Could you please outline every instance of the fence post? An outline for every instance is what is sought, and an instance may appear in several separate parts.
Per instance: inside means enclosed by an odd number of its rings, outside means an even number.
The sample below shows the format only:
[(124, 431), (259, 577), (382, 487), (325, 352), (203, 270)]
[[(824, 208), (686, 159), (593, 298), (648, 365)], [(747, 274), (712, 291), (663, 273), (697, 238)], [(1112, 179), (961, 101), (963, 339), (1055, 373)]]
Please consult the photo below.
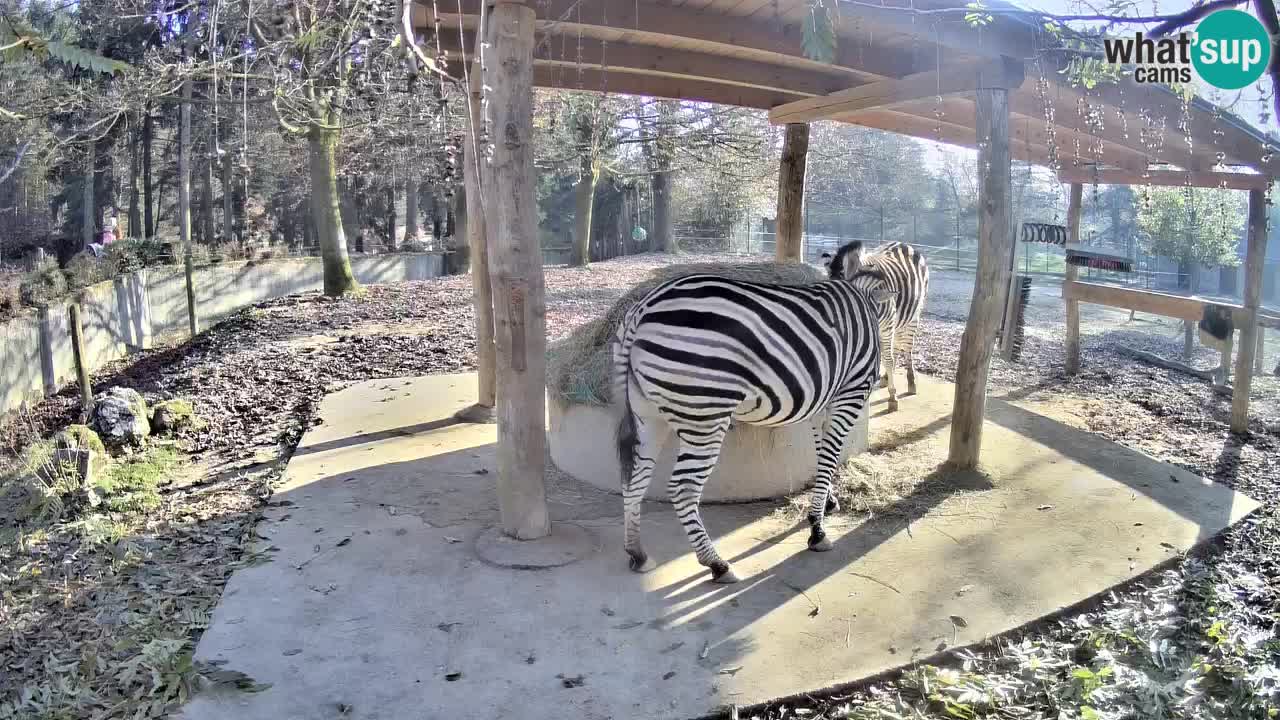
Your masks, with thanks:
[(39, 351), (41, 365), (42, 381), (45, 396), (51, 396), (57, 393), (57, 381), (54, 367), (53, 354), (52, 320), (47, 305), (40, 305), (38, 311)]
[(81, 315), (81, 296), (77, 295), (69, 305), (69, 321), (73, 352), (81, 394), (81, 422), (87, 422), (92, 411), (93, 403), (93, 395), (83, 342)]

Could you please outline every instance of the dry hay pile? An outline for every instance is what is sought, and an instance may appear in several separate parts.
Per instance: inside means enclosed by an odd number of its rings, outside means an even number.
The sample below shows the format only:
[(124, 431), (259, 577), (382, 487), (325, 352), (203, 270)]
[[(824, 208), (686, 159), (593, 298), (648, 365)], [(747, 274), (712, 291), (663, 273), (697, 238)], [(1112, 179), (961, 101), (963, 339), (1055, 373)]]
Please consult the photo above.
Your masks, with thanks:
[(616, 328), (625, 313), (657, 285), (677, 277), (706, 273), (739, 280), (794, 285), (812, 284), (825, 278), (823, 271), (811, 265), (800, 263), (757, 262), (728, 264), (712, 263), (693, 263), (665, 266), (654, 271), (649, 278), (635, 286), (612, 305), (604, 316), (581, 325), (567, 338), (552, 345), (548, 350), (547, 387), (561, 402), (606, 406), (610, 403), (610, 346)]

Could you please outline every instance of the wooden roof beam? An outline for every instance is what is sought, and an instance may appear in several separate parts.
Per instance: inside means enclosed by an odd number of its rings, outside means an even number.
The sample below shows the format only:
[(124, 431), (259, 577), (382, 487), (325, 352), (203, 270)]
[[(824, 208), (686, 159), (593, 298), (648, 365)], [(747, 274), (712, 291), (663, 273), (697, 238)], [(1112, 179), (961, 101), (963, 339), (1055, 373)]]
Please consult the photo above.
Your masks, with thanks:
[(776, 124), (805, 122), (927, 98), (975, 91), (980, 85), (1018, 88), (1024, 81), (1022, 63), (1007, 58), (967, 64), (943, 72), (933, 71), (915, 74), (899, 79), (882, 81), (840, 91), (825, 96), (801, 100), (770, 109), (770, 122)]
[(1272, 182), (1266, 175), (1205, 171), (1190, 172), (1169, 170), (1151, 170), (1145, 173), (1119, 169), (1102, 168), (1097, 170), (1082, 167), (1060, 170), (1059, 179), (1065, 183), (1099, 184), (1118, 185), (1146, 185), (1176, 187), (1188, 186), (1207, 188), (1224, 187), (1237, 190), (1264, 190)]
[(595, 68), (583, 68), (580, 73), (573, 65), (540, 64), (534, 66), (534, 84), (539, 87), (549, 87), (574, 90), (580, 89), (590, 92), (605, 92), (697, 101), (766, 110), (771, 107), (799, 98), (796, 94), (705, 80), (659, 76), (610, 68), (607, 73)]
[[(584, 68), (602, 69), (608, 72), (621, 68), (628, 72), (697, 80), (709, 80), (747, 87), (781, 91), (804, 96), (822, 95), (847, 85), (848, 77), (818, 74), (805, 70), (735, 58), (715, 57), (683, 50), (583, 39), (581, 46), (581, 61)], [(575, 68), (578, 60), (578, 46), (575, 41), (571, 59), (562, 57), (557, 43), (535, 45), (535, 63)], [(441, 33), (441, 47), (451, 58), (462, 57), (462, 49), (474, 49), (474, 31), (467, 31), (460, 35), (455, 28)]]
[[(669, 6), (631, 0), (547, 0), (546, 5), (539, 4), (538, 32), (598, 38), (613, 41), (622, 32), (622, 40), (637, 45), (660, 45), (674, 38), (687, 41), (686, 48), (691, 51), (703, 51), (710, 55), (728, 55), (748, 50), (761, 56), (755, 59), (767, 61), (767, 55), (784, 56), (790, 65), (810, 67), (819, 72), (852, 74), (869, 82), (908, 74), (916, 70), (914, 55), (908, 51), (889, 47), (859, 48), (854, 42), (839, 43), (835, 62), (830, 64), (807, 60), (803, 55), (801, 22), (793, 20), (782, 23), (700, 11), (694, 8)], [(443, 26), (457, 28), (459, 9), (466, 27), (473, 29), (479, 14), (482, 0), (438, 0)], [(433, 26), (430, 7), (419, 5), (415, 10), (415, 26), (426, 28)]]
[[(945, 122), (939, 123), (932, 119), (928, 119), (890, 109), (876, 109), (863, 111), (847, 116), (838, 116), (830, 119), (888, 131), (913, 137), (973, 149), (976, 145), (974, 128)], [(1043, 165), (1048, 165), (1048, 151), (1045, 147), (1029, 146), (1024, 142), (1011, 142), (1010, 151), (1012, 159)]]

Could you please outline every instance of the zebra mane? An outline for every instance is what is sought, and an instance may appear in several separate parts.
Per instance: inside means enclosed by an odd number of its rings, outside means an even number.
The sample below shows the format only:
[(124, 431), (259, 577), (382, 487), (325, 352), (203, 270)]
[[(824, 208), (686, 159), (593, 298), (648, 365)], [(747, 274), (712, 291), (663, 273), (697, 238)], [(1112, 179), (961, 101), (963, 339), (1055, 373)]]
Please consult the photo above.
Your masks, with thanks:
[[(849, 271), (850, 258), (859, 259), (863, 253), (863, 242), (855, 240), (847, 243), (839, 248), (827, 264), (829, 277), (833, 279), (853, 279), (845, 277)], [(853, 269), (855, 275), (863, 270), (859, 267)], [(828, 256), (824, 253), (824, 259)]]

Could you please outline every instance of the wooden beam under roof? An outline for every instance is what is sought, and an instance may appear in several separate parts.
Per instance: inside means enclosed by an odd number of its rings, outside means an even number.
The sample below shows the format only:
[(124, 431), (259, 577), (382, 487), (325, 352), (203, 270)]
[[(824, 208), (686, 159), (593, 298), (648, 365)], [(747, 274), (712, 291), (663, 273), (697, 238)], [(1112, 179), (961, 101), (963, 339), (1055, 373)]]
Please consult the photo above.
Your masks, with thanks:
[(1146, 173), (1106, 168), (1095, 170), (1083, 167), (1070, 169), (1064, 168), (1059, 172), (1059, 178), (1062, 182), (1075, 183), (1094, 183), (1116, 185), (1152, 185), (1157, 186), (1217, 188), (1223, 187), (1239, 190), (1264, 190), (1272, 181), (1269, 177), (1257, 174), (1205, 171), (1150, 170)]
[(596, 92), (606, 92), (705, 102), (764, 110), (804, 96), (777, 90), (763, 89), (703, 80), (658, 76), (612, 68), (607, 73), (595, 68), (578, 69), (572, 65), (541, 64), (534, 67), (534, 81), (536, 86)]
[(935, 97), (974, 91), (984, 82), (1015, 88), (1022, 84), (1024, 77), (1021, 63), (1005, 58), (994, 61), (979, 61), (962, 65), (943, 72), (933, 71), (914, 74), (900, 79), (886, 80), (840, 91), (823, 96), (801, 100), (770, 109), (770, 121), (775, 124), (806, 122), (879, 107), (887, 107), (928, 97)]
[[(900, 112), (890, 109), (876, 109), (858, 112), (847, 117), (836, 117), (831, 119), (918, 138), (971, 149), (976, 147), (976, 133), (973, 127), (943, 122), (939, 123), (934, 120)], [(1047, 166), (1049, 154), (1046, 148), (1015, 141), (1010, 146), (1011, 157), (1017, 160)]]
[[(618, 42), (603, 43), (599, 40), (583, 39), (580, 53), (576, 41), (568, 57), (564, 57), (558, 43), (535, 45), (535, 63), (539, 65), (551, 63), (561, 67), (576, 67), (580, 56), (583, 68), (603, 69), (606, 73), (622, 67), (627, 72), (696, 80), (708, 80), (746, 87), (782, 91), (802, 96), (822, 95), (848, 85), (848, 76), (824, 74), (782, 66), (735, 58), (721, 58), (679, 49), (636, 45)], [(474, 49), (474, 31), (443, 30), (441, 34), (441, 48), (452, 58), (461, 57), (463, 48)]]
[[(754, 59), (767, 61), (769, 55), (780, 56), (793, 66), (810, 68), (820, 72), (840, 71), (853, 74), (868, 82), (906, 75), (916, 71), (914, 53), (887, 47), (868, 50), (850, 42), (839, 43), (835, 63), (821, 63), (806, 59), (803, 53), (801, 24), (792, 20), (782, 24), (684, 7), (674, 7), (630, 0), (547, 0), (545, 5), (539, 4), (538, 33), (600, 39), (608, 41), (621, 40), (637, 45), (665, 45), (676, 39), (684, 49), (714, 56), (755, 55)], [(459, 11), (463, 16), (463, 26), (473, 30), (482, 0), (437, 0), (443, 26), (457, 28)], [(432, 26), (431, 9), (420, 5), (415, 11), (415, 25), (425, 28)]]
[(995, 15), (995, 22), (979, 29), (969, 25), (963, 18), (969, 10), (957, 2), (954, 13), (922, 14), (913, 11), (919, 4), (907, 2), (898, 5), (896, 0), (893, 5), (882, 3), (877, 8), (866, 2), (855, 6), (841, 4), (845, 27), (852, 26), (855, 19), (878, 28), (920, 37), (966, 54), (992, 58), (1004, 56), (1025, 59), (1035, 57), (1048, 42), (1048, 38), (1038, 39), (1045, 34), (1038, 25), (1029, 25), (1009, 16), (1007, 9)]

